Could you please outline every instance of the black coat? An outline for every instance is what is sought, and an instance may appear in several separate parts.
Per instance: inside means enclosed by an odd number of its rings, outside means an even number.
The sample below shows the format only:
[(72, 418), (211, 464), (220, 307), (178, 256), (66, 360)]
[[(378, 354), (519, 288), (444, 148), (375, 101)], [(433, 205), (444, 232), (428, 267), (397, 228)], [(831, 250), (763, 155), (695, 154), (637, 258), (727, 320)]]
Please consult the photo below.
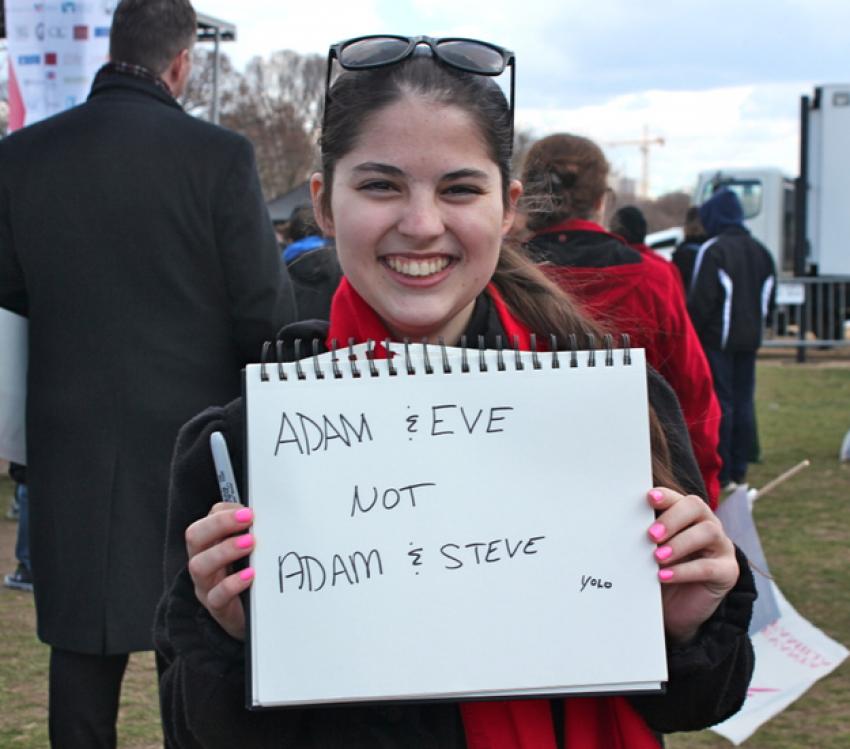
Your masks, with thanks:
[(776, 268), (770, 252), (742, 226), (729, 226), (703, 244), (696, 258), (687, 304), (691, 319), (704, 348), (731, 351), (755, 351), (760, 347), (764, 325), (775, 304)]
[[(218, 501), (218, 487), (209, 448), (209, 435), (219, 429), (228, 441), (242, 495), (244, 416), (241, 399), (223, 407), (209, 409), (184, 426), (178, 439), (172, 471), (165, 564), (166, 591), (157, 613), (156, 648), (167, 665), (160, 684), (164, 731), (174, 749), (211, 749), (221, 747), (324, 749), (462, 749), (466, 744), (457, 702), (364, 706), (325, 706), (252, 712), (245, 709), (244, 644), (229, 637), (198, 602), (186, 566), (185, 529)], [(745, 557), (738, 555), (741, 572), (738, 582), (689, 646), (668, 648), (668, 694), (630, 698), (633, 705), (655, 731), (695, 730), (718, 722), (738, 710), (744, 698), (755, 661), (747, 631), (756, 589)], [(687, 491), (704, 491), (675, 395), (659, 374), (648, 371), (649, 400), (665, 428), (677, 478)], [(328, 326), (316, 321), (291, 326), (281, 332), (284, 359), (294, 358), (294, 339), (310, 342), (314, 337), (324, 341)], [(467, 336), (474, 340), (480, 332), (489, 343), (498, 334), (506, 338), (494, 310), (486, 311), (477, 304)]]
[(98, 77), (87, 103), (0, 140), (0, 305), (30, 317), (27, 440), (33, 571), (39, 638), (54, 646), (78, 652), (111, 654), (151, 648), (154, 607), (161, 593), (168, 469), (177, 429), (193, 414), (211, 403), (225, 403), (240, 392), (240, 365), (256, 355), (260, 342), (293, 317), (292, 298), (258, 182), (252, 148), (245, 138), (188, 116), (168, 94), (146, 80), (115, 73)]

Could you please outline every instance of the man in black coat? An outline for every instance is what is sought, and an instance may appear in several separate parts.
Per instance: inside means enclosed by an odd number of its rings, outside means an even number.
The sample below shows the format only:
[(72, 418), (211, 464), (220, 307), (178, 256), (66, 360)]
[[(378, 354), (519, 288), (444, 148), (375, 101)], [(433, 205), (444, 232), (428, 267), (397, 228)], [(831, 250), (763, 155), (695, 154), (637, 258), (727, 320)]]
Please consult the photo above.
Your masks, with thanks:
[(743, 224), (743, 210), (737, 194), (724, 187), (699, 207), (700, 218), (709, 238), (700, 248), (696, 258), (688, 301), (688, 310), (709, 362), (722, 412), (719, 449), (723, 464), (720, 475), (720, 485), (730, 489), (746, 480), (748, 463), (755, 437), (754, 393), (756, 353), (761, 344), (764, 322), (774, 305), (776, 276), (775, 264), (768, 250), (750, 234)]
[(294, 302), (262, 196), (251, 146), (245, 138), (186, 115), (176, 101), (188, 78), (197, 18), (188, 0), (122, 0), (115, 13), (110, 40), (110, 62), (97, 74), (87, 103), (0, 140), (0, 306), (29, 317), (27, 444), (33, 572), (39, 637), (51, 646), (49, 723), (53, 747), (114, 747), (118, 697), (128, 652), (151, 649), (153, 612), (161, 593), (169, 464), (177, 429), (209, 404), (224, 404), (240, 393), (240, 366), (258, 357), (262, 342), (294, 317)]

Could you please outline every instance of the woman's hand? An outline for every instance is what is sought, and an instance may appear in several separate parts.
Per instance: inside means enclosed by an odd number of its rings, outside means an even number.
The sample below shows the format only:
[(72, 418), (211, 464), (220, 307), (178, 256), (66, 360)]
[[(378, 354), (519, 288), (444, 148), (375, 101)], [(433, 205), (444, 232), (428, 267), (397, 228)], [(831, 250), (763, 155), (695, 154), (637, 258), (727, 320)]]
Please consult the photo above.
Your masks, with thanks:
[(695, 637), (702, 623), (709, 618), (738, 579), (739, 571), (733, 543), (725, 533), (719, 520), (703, 500), (693, 495), (685, 496), (669, 489), (655, 488), (648, 493), (649, 504), (660, 513), (647, 533), (657, 546), (654, 554), (660, 568), (658, 574), (662, 587), (662, 600), (665, 629), (669, 638), (678, 643), (686, 643)]
[(230, 503), (216, 503), (207, 516), (191, 524), (187, 529), (185, 535), (188, 557), (188, 569), (194, 583), (195, 594), (201, 603), (224, 630), (235, 639), (244, 640), (245, 616), (239, 594), (249, 587), (254, 576), (254, 570), (249, 567), (233, 574), (229, 574), (229, 565), (247, 556), (255, 546), (253, 536), (247, 532), (254, 517), (250, 509)]

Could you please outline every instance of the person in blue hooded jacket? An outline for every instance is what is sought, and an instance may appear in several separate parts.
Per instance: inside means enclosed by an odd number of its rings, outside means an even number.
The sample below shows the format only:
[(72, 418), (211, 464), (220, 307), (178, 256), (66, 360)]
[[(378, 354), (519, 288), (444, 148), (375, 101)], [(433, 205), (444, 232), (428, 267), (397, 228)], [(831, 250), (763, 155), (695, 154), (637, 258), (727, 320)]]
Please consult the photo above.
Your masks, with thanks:
[(709, 362), (722, 412), (719, 451), (723, 463), (720, 476), (721, 486), (731, 488), (745, 482), (749, 457), (755, 434), (754, 402), (756, 353), (761, 344), (764, 323), (775, 302), (776, 271), (772, 257), (766, 248), (752, 236), (743, 223), (743, 210), (737, 195), (729, 188), (722, 188), (700, 206), (699, 214), (709, 240), (700, 247), (695, 263), (688, 300), (688, 310)]

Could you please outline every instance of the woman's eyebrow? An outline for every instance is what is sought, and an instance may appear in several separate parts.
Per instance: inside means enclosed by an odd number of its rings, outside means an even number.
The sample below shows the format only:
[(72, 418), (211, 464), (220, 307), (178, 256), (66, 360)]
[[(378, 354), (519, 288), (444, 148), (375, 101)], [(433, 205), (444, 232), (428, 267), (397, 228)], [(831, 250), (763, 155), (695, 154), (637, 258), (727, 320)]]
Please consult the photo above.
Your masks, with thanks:
[(489, 179), (489, 175), (484, 171), (471, 168), (464, 168), (444, 174), (442, 180), (451, 181), (462, 179)]
[(404, 174), (403, 170), (391, 165), (378, 162), (365, 162), (353, 167), (353, 172), (375, 172), (395, 176), (403, 176)]

